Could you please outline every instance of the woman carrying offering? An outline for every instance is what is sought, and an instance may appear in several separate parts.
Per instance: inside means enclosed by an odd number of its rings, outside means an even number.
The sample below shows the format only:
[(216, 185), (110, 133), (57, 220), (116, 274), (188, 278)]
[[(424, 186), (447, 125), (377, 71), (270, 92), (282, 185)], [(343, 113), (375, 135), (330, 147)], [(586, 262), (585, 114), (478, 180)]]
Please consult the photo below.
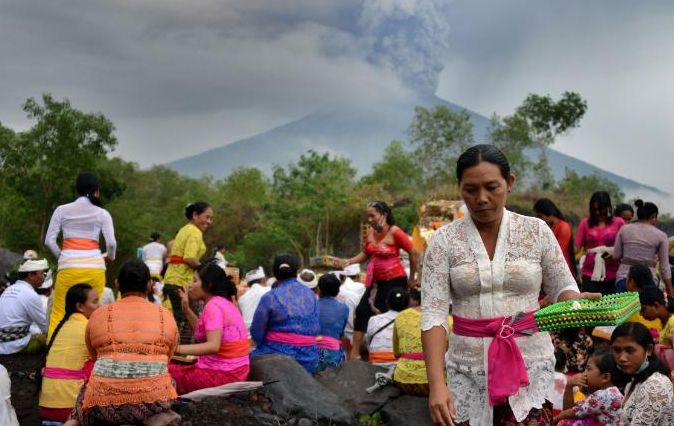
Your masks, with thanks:
[(93, 363), (87, 360), (89, 355), (85, 342), (85, 334), (88, 320), (92, 314), (99, 306), (98, 294), (89, 284), (76, 284), (67, 291), (65, 302), (65, 316), (56, 327), (48, 345), (46, 363), (43, 373), (39, 401), (39, 411), (43, 420), (55, 422), (63, 422), (67, 421), (84, 381), (89, 377)]
[[(213, 222), (213, 210), (208, 203), (202, 201), (186, 205), (185, 216), (189, 222), (179, 230), (169, 251), (167, 260), (168, 265), (164, 279), (164, 292), (170, 299), (175, 320), (181, 330), (181, 343), (189, 343), (192, 339), (192, 329), (186, 320), (182, 308), (182, 298), (179, 291), (188, 288), (194, 279), (194, 272), (201, 265), (200, 258), (206, 253), (206, 247), (203, 238), (203, 234)], [(199, 306), (192, 300), (191, 309), (196, 312)]]
[[(45, 244), (58, 260), (58, 271), (55, 284), (53, 303), (49, 321), (48, 338), (65, 315), (65, 298), (69, 288), (78, 283), (85, 283), (91, 285), (101, 298), (105, 285), (106, 262), (110, 263), (115, 259), (116, 243), (112, 219), (109, 213), (101, 207), (99, 181), (93, 174), (85, 172), (78, 176), (75, 184), (78, 197), (74, 202), (57, 207), (52, 215), (45, 239)], [(104, 258), (99, 248), (99, 239), (101, 232), (105, 239), (107, 252)], [(58, 234), (63, 233), (63, 243), (61, 248), (57, 243)]]
[[(369, 202), (367, 209), (367, 220), (369, 227), (364, 245), (363, 251), (354, 257), (343, 261), (344, 267), (349, 265), (362, 263), (370, 259), (370, 264), (368, 268), (368, 279), (372, 280), (366, 284), (367, 289), (356, 309), (354, 323), (354, 335), (350, 359), (360, 359), (360, 350), (370, 317), (387, 311), (386, 303), (389, 291), (396, 287), (412, 288), (416, 286), (415, 277), (417, 269), (419, 255), (411, 240), (404, 231), (396, 226), (391, 209), (387, 204), (381, 201)], [(398, 254), (401, 249), (408, 253), (410, 264), (409, 279)]]
[[(600, 294), (580, 294), (552, 230), (540, 219), (515, 214), (505, 209), (506, 200), (515, 180), (505, 156), (493, 145), (478, 145), (470, 148), (459, 157), (456, 170), (461, 192), (470, 214), (437, 230), (430, 241), (426, 251), (422, 287), (422, 340), (429, 384), (429, 403), (433, 422), (438, 425), (507, 425), (523, 423), (529, 425), (551, 425), (555, 357), (549, 333), (537, 331), (532, 313), (538, 308), (538, 297), (542, 288), (552, 302), (578, 299), (584, 297), (598, 298)], [(446, 377), (444, 371), (446, 339), (450, 302), (453, 307), (453, 325)]]
[(218, 386), (229, 383), (245, 381), (249, 371), (249, 345), (246, 328), (241, 313), (233, 302), (236, 292), (236, 288), (224, 271), (217, 263), (211, 262), (202, 266), (194, 275), (194, 281), (189, 289), (189, 299), (204, 302), (205, 306), (199, 319), (190, 308), (187, 293), (181, 289), (183, 311), (190, 324), (195, 330), (196, 344), (178, 345), (177, 354), (199, 355), (196, 365), (185, 365), (169, 364), (169, 371), (176, 383), (178, 394), (185, 394), (199, 389)]

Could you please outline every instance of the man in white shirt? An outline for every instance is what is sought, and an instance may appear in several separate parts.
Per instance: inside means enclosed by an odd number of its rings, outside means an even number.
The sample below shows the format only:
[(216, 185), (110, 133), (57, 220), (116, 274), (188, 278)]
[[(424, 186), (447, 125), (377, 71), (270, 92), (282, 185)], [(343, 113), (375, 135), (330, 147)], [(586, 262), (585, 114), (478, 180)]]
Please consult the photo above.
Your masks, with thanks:
[(156, 274), (161, 274), (167, 254), (167, 249), (160, 241), (162, 236), (156, 232), (151, 234), (151, 242), (146, 245), (142, 249), (142, 259), (150, 270), (151, 275)]
[(353, 332), (355, 311), (366, 289), (365, 285), (359, 282), (355, 281), (360, 274), (360, 266), (357, 264), (351, 264), (344, 271), (340, 271), (336, 274), (340, 277), (342, 283), (339, 294), (337, 295), (336, 299), (346, 304), (349, 309), (349, 315), (346, 327), (344, 333), (345, 337), (351, 342), (353, 337)]
[[(47, 328), (46, 314), (43, 308), (41, 299), (36, 291), (43, 283), (45, 279), (45, 271), (49, 269), (48, 261), (43, 260), (28, 260), (19, 267), (19, 279), (4, 291), (0, 297), (0, 355), (8, 355), (21, 352), (26, 353), (38, 353), (46, 347), (45, 334)], [(31, 324), (37, 324), (37, 330), (31, 330)]]
[(250, 289), (238, 299), (238, 304), (244, 320), (247, 330), (249, 330), (256, 310), (262, 296), (272, 289), (266, 286), (267, 279), (263, 268), (261, 266), (246, 273), (245, 279), (248, 284)]

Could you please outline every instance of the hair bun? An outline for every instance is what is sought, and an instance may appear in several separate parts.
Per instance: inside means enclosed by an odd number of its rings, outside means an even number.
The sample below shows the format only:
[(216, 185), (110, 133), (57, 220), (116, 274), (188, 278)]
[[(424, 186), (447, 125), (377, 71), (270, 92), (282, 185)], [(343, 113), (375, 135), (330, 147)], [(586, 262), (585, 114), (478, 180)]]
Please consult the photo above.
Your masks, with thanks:
[(634, 205), (639, 208), (644, 206), (644, 201), (640, 199), (636, 199), (638, 200), (635, 200)]

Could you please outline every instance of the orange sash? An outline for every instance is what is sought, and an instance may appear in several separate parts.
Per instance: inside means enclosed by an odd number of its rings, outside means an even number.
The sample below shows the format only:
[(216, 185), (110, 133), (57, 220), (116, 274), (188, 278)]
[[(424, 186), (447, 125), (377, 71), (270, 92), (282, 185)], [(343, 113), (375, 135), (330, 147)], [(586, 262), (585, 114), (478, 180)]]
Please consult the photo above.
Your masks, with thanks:
[(63, 242), (63, 250), (95, 250), (99, 248), (99, 242), (97, 241), (85, 238), (66, 238)]
[(249, 355), (250, 345), (249, 347), (249, 342), (246, 338), (245, 340), (241, 340), (221, 343), (220, 348), (217, 355), (222, 358), (237, 358)]
[(172, 264), (183, 264), (184, 262), (184, 258), (180, 256), (172, 255), (168, 257), (168, 262)]
[(371, 363), (386, 363), (397, 362), (398, 360), (392, 352), (370, 352), (368, 360)]

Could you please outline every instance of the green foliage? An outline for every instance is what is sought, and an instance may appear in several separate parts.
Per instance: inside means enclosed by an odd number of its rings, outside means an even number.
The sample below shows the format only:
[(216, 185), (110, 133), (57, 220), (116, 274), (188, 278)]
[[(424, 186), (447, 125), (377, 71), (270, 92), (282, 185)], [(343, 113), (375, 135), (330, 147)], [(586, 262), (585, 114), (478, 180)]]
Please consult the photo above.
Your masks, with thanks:
[(597, 191), (606, 191), (610, 194), (612, 203), (615, 205), (623, 201), (624, 195), (619, 186), (611, 181), (605, 178), (595, 174), (586, 176), (579, 176), (575, 171), (567, 169), (565, 178), (558, 182), (554, 192), (565, 197), (567, 204), (574, 205), (583, 206), (586, 211), (591, 195)]
[(415, 108), (415, 116), (409, 129), (410, 143), (415, 147), (414, 158), (422, 174), (425, 188), (431, 188), (456, 182), (455, 174), (456, 162), (459, 155), (474, 144), (473, 125), (470, 121), (470, 114), (465, 110), (456, 113), (446, 106), (438, 106), (432, 109), (419, 106)]
[(365, 426), (378, 426), (382, 425), (382, 420), (380, 412), (375, 412), (375, 413), (371, 415), (367, 415), (365, 414), (360, 416), (358, 420), (359, 420), (359, 422)]
[(372, 173), (363, 177), (361, 182), (370, 184), (379, 183), (383, 184), (383, 189), (395, 199), (403, 198), (414, 194), (422, 184), (423, 179), (421, 166), (415, 161), (414, 155), (410, 152), (404, 149), (402, 142), (393, 140), (385, 150), (383, 158), (380, 162), (374, 163)]
[(517, 114), (507, 116), (502, 118), (495, 114), (492, 117), (487, 139), (489, 143), (493, 144), (497, 147), (505, 154), (509, 161), (512, 172), (520, 182), (524, 182), (532, 166), (531, 162), (525, 155), (525, 149), (533, 147), (534, 143), (530, 136), (528, 123), (523, 117)]

